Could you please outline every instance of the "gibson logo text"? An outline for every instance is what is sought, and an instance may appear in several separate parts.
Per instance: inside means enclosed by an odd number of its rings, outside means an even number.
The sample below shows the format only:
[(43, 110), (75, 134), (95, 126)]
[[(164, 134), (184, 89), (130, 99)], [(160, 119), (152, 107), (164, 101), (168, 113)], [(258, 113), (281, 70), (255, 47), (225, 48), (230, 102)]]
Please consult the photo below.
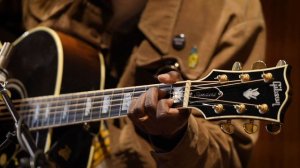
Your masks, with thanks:
[(281, 82), (277, 81), (273, 81), (273, 83), (269, 85), (273, 87), (274, 93), (275, 103), (272, 104), (273, 108), (275, 106), (280, 106), (280, 96), (279, 92), (282, 91), (282, 86)]

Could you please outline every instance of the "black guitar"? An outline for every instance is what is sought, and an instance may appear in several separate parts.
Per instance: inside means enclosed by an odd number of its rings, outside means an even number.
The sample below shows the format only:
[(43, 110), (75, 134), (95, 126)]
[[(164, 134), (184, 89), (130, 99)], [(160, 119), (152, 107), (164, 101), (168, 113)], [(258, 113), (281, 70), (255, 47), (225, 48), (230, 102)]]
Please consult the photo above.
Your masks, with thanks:
[[(183, 81), (172, 85), (162, 84), (158, 84), (124, 88), (80, 92), (74, 93), (69, 86), (75, 86), (74, 91), (93, 89), (99, 84), (100, 68), (99, 64), (89, 60), (97, 60), (80, 52), (81, 56), (77, 58), (67, 58), (63, 57), (64, 63), (62, 64), (59, 54), (59, 48), (55, 48), (57, 43), (48, 29), (38, 29), (34, 32), (30, 32), (27, 37), (33, 36), (37, 33), (46, 34), (52, 41), (49, 45), (56, 49), (52, 56), (48, 56), (49, 52), (40, 53), (33, 56), (32, 51), (42, 45), (40, 41), (34, 44), (29, 55), (24, 55), (24, 50), (18, 45), (25, 41), (32, 43), (32, 37), (28, 39), (24, 38), (16, 43), (15, 49), (21, 53), (13, 60), (9, 69), (13, 77), (22, 83), (26, 89), (30, 98), (24, 98), (14, 101), (16, 108), (32, 131), (41, 130), (97, 121), (114, 118), (125, 117), (130, 103), (132, 99), (136, 98), (151, 87), (158, 87), (168, 92), (169, 97), (174, 99), (174, 106), (181, 108), (193, 108), (198, 110), (206, 120), (250, 119), (250, 124), (244, 126), (246, 131), (250, 133), (255, 129), (251, 125), (251, 120), (265, 120), (271, 123), (269, 130), (274, 133), (278, 132), (277, 126), (282, 124), (290, 90), (287, 78), (289, 66), (282, 61), (277, 67), (242, 71), (234, 71), (214, 70), (203, 79), (194, 81)], [(9, 119), (9, 114), (1, 103), (1, 123)], [(229, 121), (220, 126), (226, 133), (231, 133), (230, 125)], [(46, 75), (49, 80), (45, 80)], [(67, 59), (72, 59), (72, 65), (70, 60)], [(61, 47), (65, 50), (65, 46)]]
[[(27, 97), (35, 97), (47, 95), (57, 96), (64, 93), (104, 89), (105, 78), (105, 68), (102, 55), (95, 49), (81, 41), (65, 34), (45, 27), (39, 27), (25, 33), (13, 43), (13, 51), (10, 57), (10, 61), (7, 69), (9, 73), (8, 88), (12, 94), (13, 101), (18, 109), (27, 110), (17, 105)], [(89, 153), (90, 155), (91, 142), (93, 137), (90, 132), (91, 130), (87, 130), (81, 125), (73, 125), (73, 126), (57, 128), (49, 131), (47, 129), (34, 132), (38, 146), (46, 151), (56, 163), (62, 167), (86, 167), (90, 161)], [(19, 163), (15, 156), (24, 154), (16, 145), (11, 145), (3, 151), (0, 151), (0, 167), (15, 167), (9, 165), (18, 165)], [(0, 142), (4, 142), (7, 132), (14, 127), (10, 115), (4, 106), (4, 102), (0, 102)], [(100, 124), (92, 124), (90, 128), (95, 134)], [(47, 108), (43, 105), (34, 110), (36, 112)], [(24, 113), (20, 112), (21, 116)]]

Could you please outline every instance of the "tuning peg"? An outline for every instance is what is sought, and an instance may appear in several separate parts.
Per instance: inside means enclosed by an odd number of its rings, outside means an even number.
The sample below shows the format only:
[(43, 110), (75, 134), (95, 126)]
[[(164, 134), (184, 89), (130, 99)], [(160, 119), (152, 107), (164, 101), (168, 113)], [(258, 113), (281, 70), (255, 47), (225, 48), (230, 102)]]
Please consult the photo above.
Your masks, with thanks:
[(241, 114), (245, 112), (247, 110), (245, 104), (236, 104), (238, 105), (234, 105), (235, 110), (236, 108), (237, 113)]
[(223, 75), (218, 75), (217, 78), (219, 81), (220, 82), (224, 82), (228, 81), (228, 76), (225, 74), (221, 74)]
[(246, 82), (250, 80), (250, 75), (248, 74), (242, 74), (238, 76), (240, 77), (238, 78), (240, 78), (242, 82)]
[(258, 60), (260, 61), (255, 62), (252, 66), (253, 71), (255, 69), (263, 69), (267, 67), (265, 63), (265, 62)]
[(234, 132), (234, 128), (232, 124), (231, 125), (231, 120), (227, 120), (226, 123), (221, 123), (220, 126), (221, 129), (224, 133), (228, 134), (232, 134)]
[(276, 66), (280, 66), (287, 65), (286, 61), (284, 60), (280, 60), (278, 61)]
[(266, 73), (262, 74), (262, 76), (263, 80), (264, 78), (264, 82), (268, 83), (272, 81), (273, 81), (273, 77), (272, 73)]
[(213, 105), (212, 108), (214, 109), (215, 113), (219, 114), (224, 111), (224, 106), (221, 104), (215, 104), (217, 105)]
[(253, 123), (255, 122), (252, 120), (251, 119), (249, 123), (245, 123), (243, 126), (244, 129), (246, 133), (251, 134), (255, 133), (255, 131), (256, 133), (258, 129), (258, 125)]
[(257, 105), (256, 107), (262, 115), (263, 114), (264, 114), (268, 112), (269, 110), (269, 108), (267, 104), (259, 104), (261, 105)]
[(279, 123), (270, 123), (272, 124), (267, 124), (265, 127), (267, 131), (268, 132), (273, 135), (276, 135), (281, 132), (281, 124)]
[(242, 70), (242, 64), (239, 62), (235, 62), (232, 67), (233, 72), (234, 71), (238, 71)]

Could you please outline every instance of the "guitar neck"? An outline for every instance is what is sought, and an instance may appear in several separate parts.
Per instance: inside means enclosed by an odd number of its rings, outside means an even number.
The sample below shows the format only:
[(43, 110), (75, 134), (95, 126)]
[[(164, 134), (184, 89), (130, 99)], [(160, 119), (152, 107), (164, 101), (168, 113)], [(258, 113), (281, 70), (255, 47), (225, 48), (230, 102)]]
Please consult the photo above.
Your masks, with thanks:
[[(206, 120), (242, 118), (265, 120), (273, 122), (281, 123), (283, 120), (284, 113), (288, 98), (289, 86), (286, 76), (288, 65), (259, 70), (249, 71), (230, 71), (214, 70), (205, 78), (195, 81), (183, 81), (171, 85), (163, 84), (148, 85), (142, 86), (113, 89), (101, 91), (93, 91), (53, 96), (37, 97), (13, 101), (17, 110), (29, 127), (33, 130), (82, 123), (126, 116), (129, 107), (132, 101), (144, 93), (151, 87), (157, 87), (167, 93), (166, 98), (172, 98), (174, 101), (173, 107), (196, 108), (201, 112)], [(2, 107), (0, 110), (6, 108)]]
[(140, 86), (136, 87), (113, 89), (101, 91), (93, 91), (68, 94), (57, 96), (52, 96), (38, 97), (19, 100), (14, 102), (16, 108), (30, 128), (32, 130), (36, 130), (46, 128), (57, 127), (67, 125), (71, 125), (79, 123), (84, 123), (106, 119), (117, 118), (126, 116), (131, 101), (147, 91), (151, 87), (157, 87), (167, 92), (169, 97), (174, 99), (175, 106), (183, 106), (183, 99), (186, 82), (183, 82), (171, 85), (161, 84)]

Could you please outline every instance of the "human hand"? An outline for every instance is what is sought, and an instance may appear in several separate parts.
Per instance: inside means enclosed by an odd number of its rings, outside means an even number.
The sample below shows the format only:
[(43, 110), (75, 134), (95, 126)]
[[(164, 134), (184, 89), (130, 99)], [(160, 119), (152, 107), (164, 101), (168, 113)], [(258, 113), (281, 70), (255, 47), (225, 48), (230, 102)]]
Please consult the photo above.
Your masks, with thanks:
[[(151, 87), (148, 91), (132, 101), (128, 111), (128, 116), (136, 127), (148, 135), (170, 140), (174, 139), (178, 139), (178, 135), (186, 129), (187, 122), (190, 112), (185, 109), (180, 109), (172, 108), (173, 103), (173, 99), (165, 98), (166, 92), (157, 88), (158, 87)], [(174, 70), (169, 72), (158, 76), (158, 80), (163, 83), (170, 84), (174, 83), (180, 80), (181, 78), (180, 74)]]

